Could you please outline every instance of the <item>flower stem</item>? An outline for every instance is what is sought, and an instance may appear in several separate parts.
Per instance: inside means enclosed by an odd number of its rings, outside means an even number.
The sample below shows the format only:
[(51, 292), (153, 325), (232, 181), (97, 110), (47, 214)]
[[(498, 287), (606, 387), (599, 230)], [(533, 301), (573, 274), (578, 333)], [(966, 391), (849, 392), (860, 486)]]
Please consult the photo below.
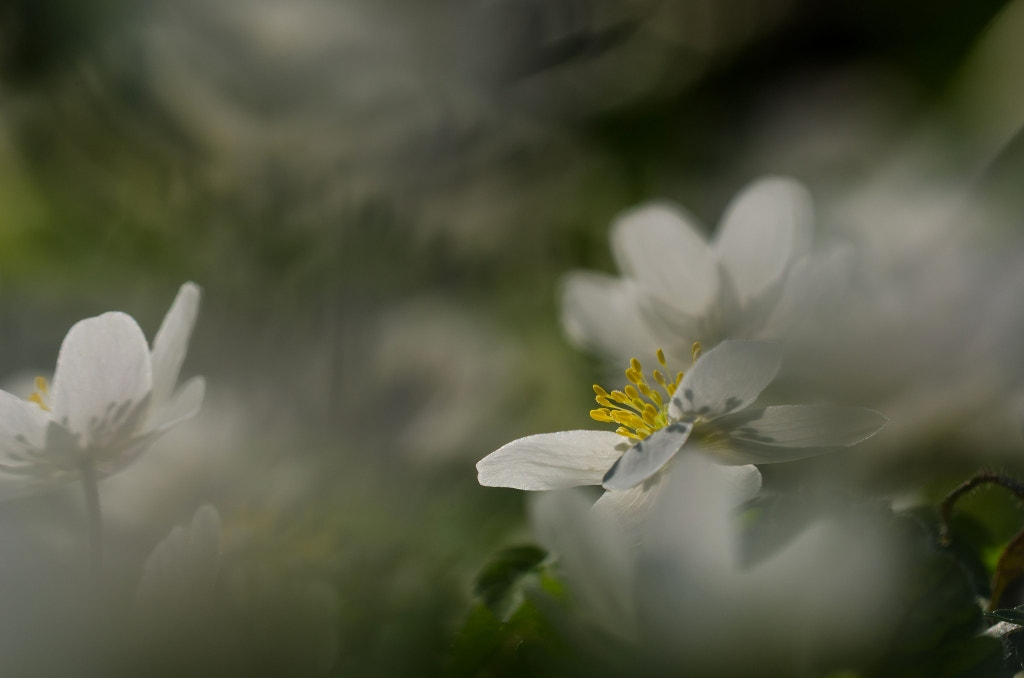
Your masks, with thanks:
[(993, 484), (1001, 486), (1011, 491), (1020, 499), (1024, 499), (1024, 485), (1013, 479), (998, 473), (983, 471), (964, 482), (949, 493), (942, 502), (940, 506), (940, 541), (943, 546), (949, 546), (952, 541), (952, 535), (950, 523), (954, 506), (961, 497), (982, 485)]
[(102, 526), (101, 511), (96, 474), (91, 460), (84, 460), (80, 466), (80, 470), (86, 505), (86, 509), (91, 555), (91, 567), (93, 575), (98, 582), (100, 578), (103, 566), (103, 558), (101, 532)]

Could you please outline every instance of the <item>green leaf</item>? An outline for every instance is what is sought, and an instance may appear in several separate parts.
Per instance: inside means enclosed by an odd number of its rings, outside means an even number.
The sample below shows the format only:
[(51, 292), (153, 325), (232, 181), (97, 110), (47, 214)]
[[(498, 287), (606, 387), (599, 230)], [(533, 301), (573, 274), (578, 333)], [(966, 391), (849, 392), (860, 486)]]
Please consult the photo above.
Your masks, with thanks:
[[(484, 605), (501, 621), (508, 621), (509, 618), (523, 602), (523, 588), (530, 586), (541, 586), (543, 572), (547, 558), (547, 552), (537, 546), (525, 545), (505, 549), (495, 554), (482, 569), (474, 583), (474, 594), (479, 597)], [(547, 586), (556, 586), (549, 582)]]
[(1024, 626), (1024, 606), (1020, 606), (1012, 609), (1000, 609), (985, 613), (985, 616), (994, 619)]

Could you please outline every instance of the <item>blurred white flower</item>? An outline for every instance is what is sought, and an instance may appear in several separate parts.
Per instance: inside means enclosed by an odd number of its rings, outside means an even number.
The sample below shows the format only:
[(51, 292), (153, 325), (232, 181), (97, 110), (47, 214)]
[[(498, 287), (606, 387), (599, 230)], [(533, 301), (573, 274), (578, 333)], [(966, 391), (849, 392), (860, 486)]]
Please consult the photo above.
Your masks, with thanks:
[(198, 310), (201, 289), (191, 282), (182, 286), (153, 341), (152, 351), (135, 320), (122, 312), (110, 312), (78, 322), (69, 331), (59, 350), (52, 390), (43, 377), (36, 380), (37, 390), (26, 401), (0, 390), (0, 472), (3, 491), (14, 492), (43, 489), (74, 480), (84, 473), (100, 478), (116, 472), (134, 460), (155, 439), (180, 422), (195, 415), (202, 402), (206, 385), (202, 377), (193, 377), (179, 389), (175, 387)]
[(782, 177), (767, 177), (750, 184), (727, 206), (717, 237), (708, 243), (690, 214), (670, 204), (653, 203), (630, 210), (616, 219), (611, 232), (612, 249), (623, 276), (619, 278), (591, 272), (574, 272), (565, 279), (562, 296), (562, 321), (568, 335), (575, 343), (605, 356), (620, 359), (639, 354), (650, 355), (660, 346), (674, 359), (681, 359), (696, 340), (711, 346), (726, 338), (780, 338), (814, 305), (830, 275), (836, 274), (838, 251), (827, 257), (809, 255), (813, 215), (810, 196), (801, 184)]
[(217, 580), (221, 547), (221, 522), (219, 514), (215, 508), (205, 504), (196, 511), (189, 527), (176, 526), (154, 549), (146, 561), (136, 594), (136, 607), (142, 609), (159, 609), (166, 613), (170, 607), (176, 610), (187, 609), (208, 600), (214, 590)]
[[(612, 504), (625, 512), (645, 506), (662, 470), (685, 448), (692, 454), (704, 453), (727, 465), (783, 462), (820, 454), (830, 448), (853, 445), (875, 434), (887, 420), (876, 412), (867, 409), (819, 405), (791, 405), (746, 409), (778, 373), (781, 360), (779, 347), (767, 342), (727, 340), (697, 359), (691, 371), (667, 378), (656, 370), (653, 378), (667, 394), (667, 400), (648, 384), (639, 361), (634, 359), (626, 375), (632, 383), (621, 391), (608, 392), (595, 385), (599, 409), (590, 412), (595, 420), (619, 424), (617, 432), (582, 430), (533, 435), (506, 444), (477, 463), (479, 484), (530, 490), (551, 490), (583, 485), (601, 485), (606, 491), (597, 506)], [(736, 469), (736, 481), (753, 495), (760, 488), (760, 475), (752, 465)], [(658, 353), (664, 367), (664, 354)]]
[(819, 521), (776, 552), (748, 566), (741, 557), (740, 527), (733, 507), (744, 498), (713, 463), (694, 454), (680, 460), (678, 472), (673, 474), (642, 523), (640, 542), (618, 522), (594, 515), (585, 496), (576, 492), (544, 493), (531, 503), (532, 524), (540, 542), (557, 555), (568, 587), (583, 619), (612, 635), (640, 645), (652, 662), (686, 663), (688, 675), (791, 675), (814, 674), (838, 654), (842, 662), (855, 652), (870, 652), (889, 629), (889, 602), (897, 569), (886, 537), (861, 520), (835, 517)]

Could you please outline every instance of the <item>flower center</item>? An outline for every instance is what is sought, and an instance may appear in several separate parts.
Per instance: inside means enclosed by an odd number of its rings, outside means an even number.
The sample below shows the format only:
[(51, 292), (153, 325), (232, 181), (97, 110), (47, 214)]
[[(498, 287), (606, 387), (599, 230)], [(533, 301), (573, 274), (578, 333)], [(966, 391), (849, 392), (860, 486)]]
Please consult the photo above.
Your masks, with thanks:
[(34, 381), (36, 389), (26, 400), (34, 403), (47, 412), (51, 411), (49, 400), (50, 395), (47, 380), (41, 376), (37, 376)]
[[(599, 385), (594, 384), (595, 400), (602, 407), (590, 411), (591, 418), (599, 422), (619, 424), (615, 433), (639, 442), (670, 423), (667, 406), (685, 374), (680, 370), (671, 380), (664, 352), (658, 348), (657, 358), (663, 370), (654, 369), (650, 377), (665, 392), (665, 396), (650, 384), (645, 376), (640, 361), (636, 358), (631, 359), (629, 368), (625, 370), (625, 375), (630, 383), (620, 390), (607, 391)], [(701, 348), (699, 342), (693, 345), (692, 352), (694, 362), (700, 356)]]

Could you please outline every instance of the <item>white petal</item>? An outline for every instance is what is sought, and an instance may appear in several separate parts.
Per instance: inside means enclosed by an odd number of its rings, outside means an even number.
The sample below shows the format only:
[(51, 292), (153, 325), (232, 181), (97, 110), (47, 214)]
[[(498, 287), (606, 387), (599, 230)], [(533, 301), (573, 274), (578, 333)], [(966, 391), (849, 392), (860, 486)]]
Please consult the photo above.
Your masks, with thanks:
[(161, 431), (166, 430), (194, 416), (199, 412), (205, 396), (205, 379), (201, 376), (191, 377), (176, 393), (171, 400), (157, 416), (156, 429)]
[(659, 347), (657, 341), (648, 330), (641, 313), (644, 294), (635, 281), (586, 272), (572, 272), (564, 278), (561, 287), (561, 320), (566, 333), (576, 345), (600, 355), (618, 360), (625, 360), (638, 355), (653, 354)]
[(182, 285), (171, 307), (165, 316), (153, 342), (152, 353), (153, 387), (153, 406), (159, 408), (170, 398), (183, 363), (199, 309), (201, 290), (196, 284), (189, 282)]
[(723, 478), (723, 484), (732, 500), (738, 505), (751, 500), (759, 494), (762, 486), (762, 477), (756, 466), (747, 464), (735, 466), (725, 465), (715, 465), (715, 473)]
[(163, 411), (157, 414), (157, 419), (136, 435), (123, 441), (122, 445), (117, 449), (115, 454), (96, 459), (95, 470), (99, 477), (107, 477), (122, 470), (130, 465), (163, 435), (179, 424), (197, 414), (205, 396), (205, 381), (203, 377), (197, 376), (190, 379), (175, 395), (171, 402), (164, 407)]
[(692, 431), (693, 424), (684, 422), (675, 422), (657, 431), (625, 452), (620, 459), (616, 461), (603, 478), (602, 486), (607, 490), (627, 490), (640, 484), (662, 469), (680, 450)]
[(727, 340), (704, 354), (684, 376), (671, 401), (669, 413), (673, 419), (678, 419), (698, 416), (706, 420), (731, 412), (741, 410), (755, 400), (760, 393), (775, 377), (781, 364), (781, 351), (775, 344), (767, 342)]
[[(30, 482), (34, 482), (47, 473), (47, 460), (38, 456), (45, 445), (47, 427), (51, 421), (50, 416), (36, 404), (19, 398), (5, 391), (0, 391), (0, 476), (6, 476), (3, 480)], [(7, 495), (10, 493), (5, 491), (0, 494)]]
[(865, 408), (824, 405), (785, 405), (745, 411), (723, 417), (714, 422), (712, 426), (728, 434), (733, 453), (729, 458), (754, 463), (782, 462), (816, 455), (831, 448), (854, 445), (872, 436), (882, 428), (887, 420), (883, 415)]
[(17, 397), (5, 391), (0, 391), (0, 455), (7, 456), (7, 451), (26, 445), (39, 449), (44, 444), (47, 425), (52, 418), (40, 407), (34, 403)]
[(212, 506), (204, 505), (198, 509), (188, 527), (176, 526), (153, 550), (145, 562), (137, 590), (135, 603), (138, 609), (148, 613), (158, 612), (153, 607), (171, 606), (171, 609), (185, 607), (192, 602), (202, 602), (211, 592), (216, 581), (219, 559), (221, 531), (219, 514)]
[(559, 563), (575, 601), (589, 618), (615, 636), (637, 642), (635, 595), (631, 585), (634, 579), (635, 546), (617, 517), (600, 515), (592, 510), (589, 498), (579, 489), (557, 492), (545, 492), (531, 496), (528, 505), (531, 527), (538, 540), (545, 548), (559, 556)]
[(778, 177), (770, 177), (754, 182), (737, 195), (726, 209), (715, 245), (718, 256), (734, 284), (740, 301), (744, 303), (756, 297), (774, 283), (780, 280), (790, 262), (805, 252), (809, 242), (813, 219), (810, 195), (802, 185), (790, 179)]
[(769, 319), (762, 331), (762, 337), (778, 337), (796, 331), (807, 318), (813, 316), (819, 310), (834, 304), (848, 287), (854, 268), (854, 254), (851, 247), (839, 246), (821, 254), (804, 256), (792, 265), (783, 283), (780, 296), (776, 303)]
[(103, 445), (110, 443), (136, 425), (148, 401), (152, 380), (149, 349), (142, 331), (130, 316), (119, 312), (112, 312), (77, 322), (64, 339), (58, 357), (53, 384), (52, 417), (79, 437), (80, 446)]
[(656, 500), (667, 474), (657, 474), (647, 481), (624, 491), (605, 491), (592, 507), (592, 512), (598, 519), (606, 521), (615, 521), (627, 530), (634, 531), (641, 529), (644, 521), (651, 507)]
[(677, 207), (661, 203), (655, 203), (632, 209), (620, 216), (613, 226), (611, 237), (613, 251), (620, 269), (629, 276), (641, 282), (645, 288), (684, 312), (697, 315), (713, 303), (718, 289), (718, 270), (716, 257), (698, 230), (692, 224), (692, 217)]
[(486, 486), (507, 487), (525, 490), (551, 490), (583, 485), (599, 485), (608, 470), (629, 446), (629, 440), (612, 432), (583, 430), (576, 430), (528, 436), (506, 444), (477, 463), (479, 484)]

